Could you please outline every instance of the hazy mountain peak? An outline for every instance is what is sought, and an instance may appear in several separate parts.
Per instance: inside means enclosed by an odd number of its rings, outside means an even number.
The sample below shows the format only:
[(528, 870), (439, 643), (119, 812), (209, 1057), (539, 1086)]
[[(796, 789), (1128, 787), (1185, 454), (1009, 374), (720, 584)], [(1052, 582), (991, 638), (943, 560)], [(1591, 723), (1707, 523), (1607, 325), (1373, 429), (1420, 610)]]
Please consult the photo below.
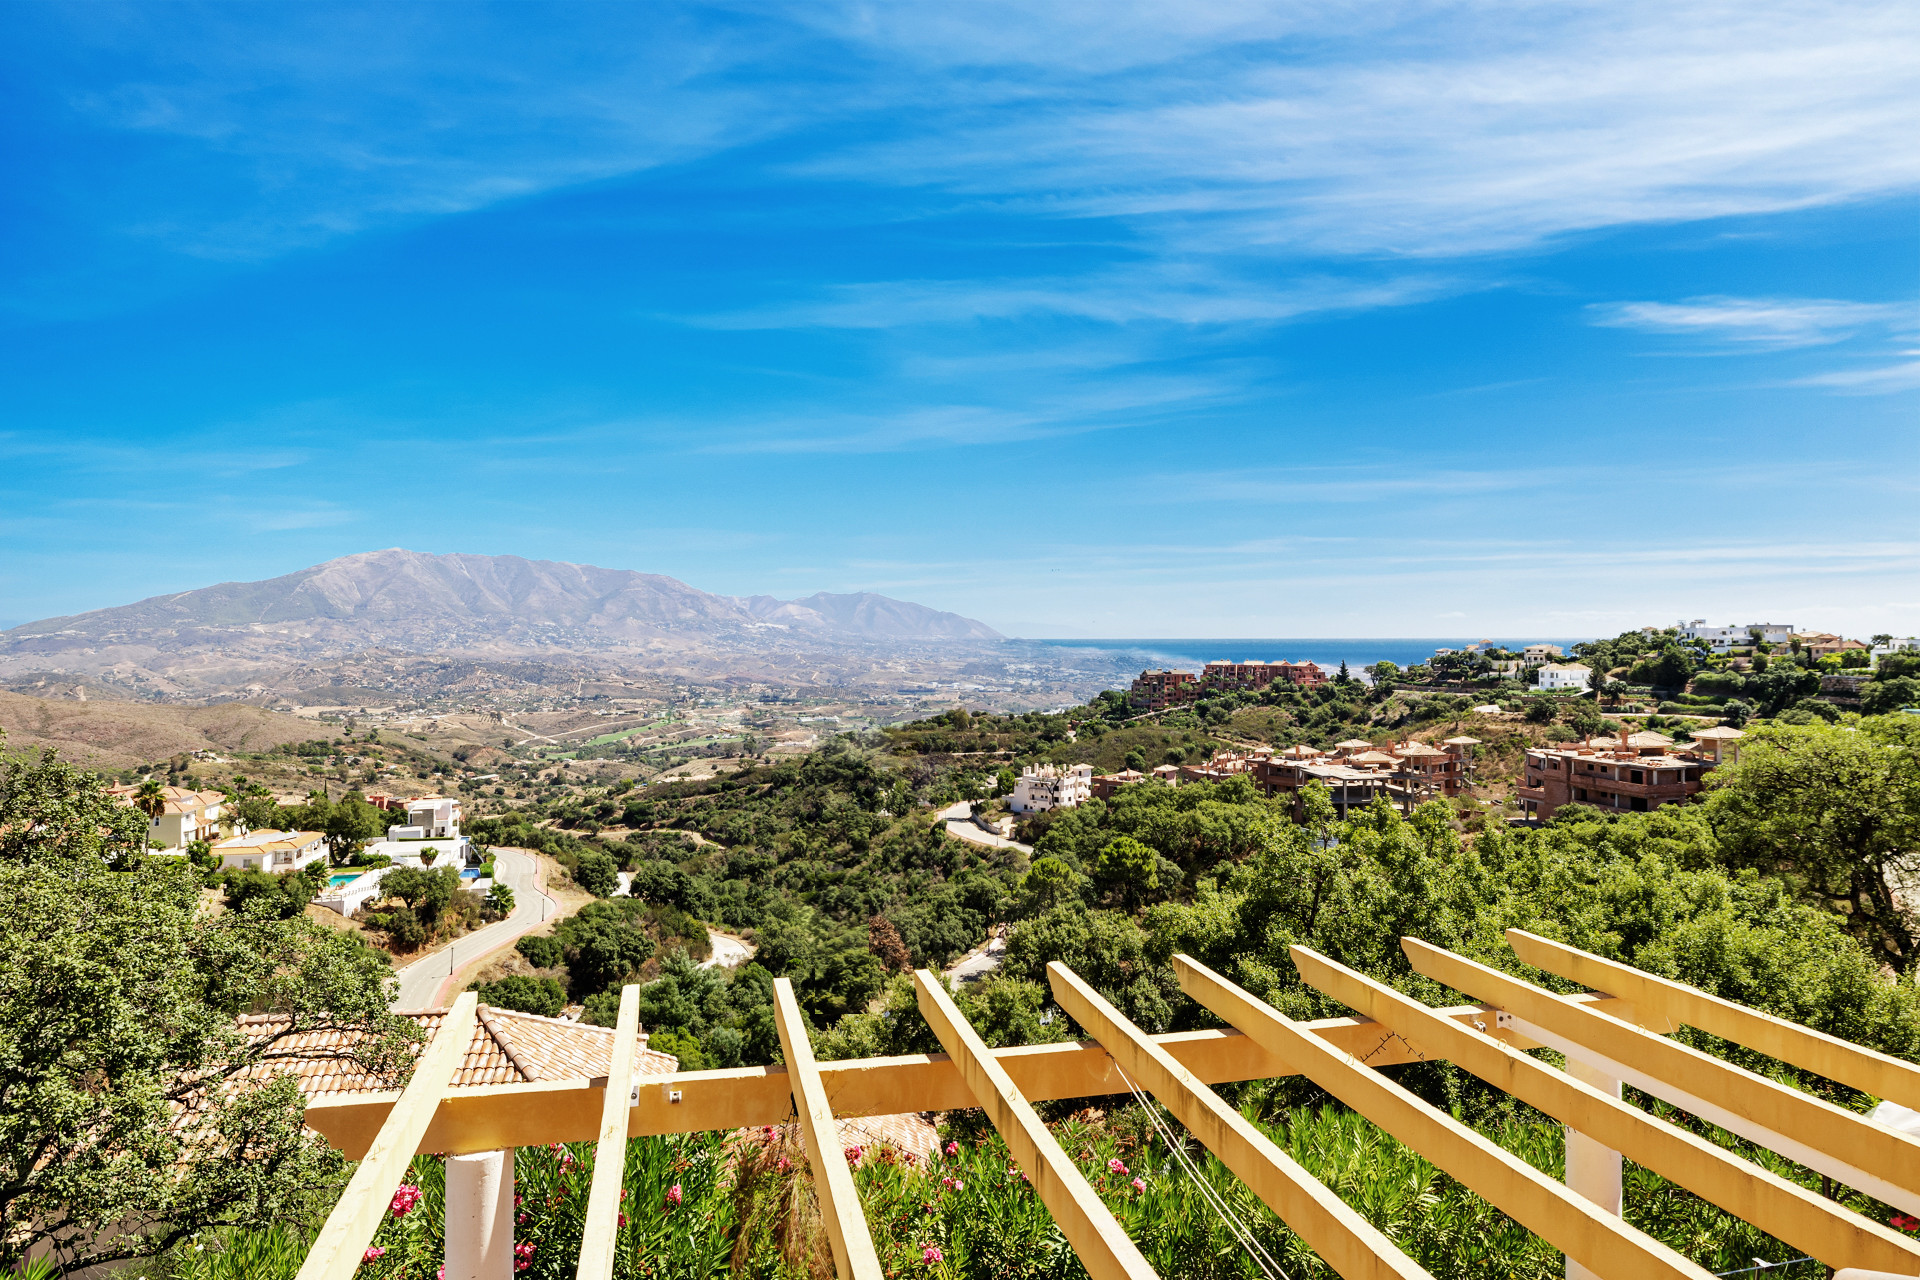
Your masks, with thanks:
[(538, 636), (562, 633), (570, 640), (618, 644), (656, 639), (685, 640), (716, 633), (753, 630), (768, 623), (843, 640), (994, 640), (1002, 637), (980, 621), (871, 593), (819, 594), (795, 601), (717, 596), (663, 575), (509, 556), (425, 553), (393, 548), (342, 557), (269, 580), (211, 586), (77, 615), (28, 623), (0, 634), (0, 645), (68, 633), (98, 641), (156, 644), (190, 635), (203, 644), (220, 632), (296, 631), (350, 644), (357, 633), (363, 642), (426, 651), (483, 644), (517, 647)]

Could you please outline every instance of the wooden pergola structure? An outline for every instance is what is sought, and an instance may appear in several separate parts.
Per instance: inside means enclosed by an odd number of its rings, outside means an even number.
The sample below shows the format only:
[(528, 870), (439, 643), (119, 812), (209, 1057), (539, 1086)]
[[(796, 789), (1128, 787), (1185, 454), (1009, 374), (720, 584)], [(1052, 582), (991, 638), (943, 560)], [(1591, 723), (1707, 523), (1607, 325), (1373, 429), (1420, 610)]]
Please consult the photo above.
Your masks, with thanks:
[[(634, 1083), (632, 1050), (639, 1033), (637, 987), (623, 990), (609, 1077), (446, 1091), (475, 1020), (475, 996), (462, 995), (399, 1092), (353, 1095), (309, 1105), (307, 1122), (360, 1165), (300, 1271), (301, 1280), (345, 1280), (353, 1274), (415, 1152), (460, 1154), (587, 1139), (598, 1143), (578, 1272), (582, 1280), (612, 1276), (624, 1146), (628, 1137), (800, 1123), (839, 1280), (880, 1280), (881, 1268), (835, 1128), (835, 1118), (982, 1107), (1093, 1280), (1148, 1280), (1154, 1272), (1034, 1111), (1036, 1101), (1138, 1091), (1150, 1094), (1343, 1278), (1426, 1277), (1426, 1272), (1210, 1088), (1211, 1084), (1303, 1075), (1566, 1255), (1568, 1277), (1705, 1279), (1710, 1273), (1622, 1219), (1622, 1159), (1631, 1159), (1850, 1279), (1920, 1275), (1920, 1242), (1621, 1100), (1624, 1082), (1912, 1215), (1920, 1216), (1920, 1140), (1666, 1038), (1683, 1023), (1895, 1104), (1920, 1111), (1919, 1067), (1516, 929), (1507, 937), (1522, 962), (1594, 989), (1592, 994), (1564, 996), (1410, 937), (1402, 943), (1415, 970), (1482, 1003), (1433, 1009), (1301, 946), (1292, 951), (1303, 980), (1355, 1010), (1356, 1017), (1296, 1022), (1186, 955), (1173, 959), (1182, 991), (1230, 1025), (1223, 1029), (1148, 1035), (1064, 965), (1048, 967), (1054, 999), (1094, 1038), (1085, 1042), (990, 1050), (933, 973), (916, 972), (919, 1006), (946, 1053), (817, 1063), (789, 983), (776, 981), (776, 1019), (786, 1065), (678, 1073)], [(1554, 1180), (1392, 1081), (1377, 1068), (1420, 1060), (1447, 1060), (1567, 1126), (1566, 1178)], [(449, 1268), (447, 1280), (491, 1280), (511, 1263), (510, 1230), (506, 1253)], [(1543, 1046), (1565, 1055), (1564, 1071), (1526, 1053)]]

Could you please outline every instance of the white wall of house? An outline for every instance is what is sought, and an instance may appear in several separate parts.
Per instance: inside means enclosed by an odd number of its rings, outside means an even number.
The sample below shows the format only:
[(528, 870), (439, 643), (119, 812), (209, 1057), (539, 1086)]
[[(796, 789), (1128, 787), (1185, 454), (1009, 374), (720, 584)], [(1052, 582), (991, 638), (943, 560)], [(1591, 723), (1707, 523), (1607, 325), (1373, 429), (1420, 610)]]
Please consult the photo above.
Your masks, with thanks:
[(1063, 768), (1047, 765), (1026, 767), (1017, 781), (1008, 806), (1015, 812), (1038, 812), (1057, 807), (1072, 807), (1092, 799), (1092, 765), (1080, 764)]
[(1538, 686), (1544, 690), (1587, 690), (1590, 686), (1591, 669), (1581, 664), (1548, 664), (1540, 668)]

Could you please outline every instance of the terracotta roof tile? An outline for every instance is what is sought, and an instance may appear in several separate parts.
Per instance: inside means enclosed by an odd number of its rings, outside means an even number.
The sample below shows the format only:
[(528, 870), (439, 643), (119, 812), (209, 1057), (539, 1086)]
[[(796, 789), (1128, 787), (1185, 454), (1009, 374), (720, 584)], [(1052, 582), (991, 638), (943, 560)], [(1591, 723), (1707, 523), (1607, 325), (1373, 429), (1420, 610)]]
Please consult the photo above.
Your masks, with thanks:
[[(593, 1079), (608, 1075), (614, 1030), (482, 1005), (468, 1049), (451, 1087), (455, 1089), (546, 1080)], [(322, 1031), (293, 1036), (277, 1044), (262, 1065), (263, 1073), (293, 1072), (307, 1095), (379, 1091), (391, 1086), (361, 1070), (348, 1055), (361, 1036), (356, 1032)], [(635, 1053), (635, 1071), (642, 1075), (670, 1074), (678, 1070), (677, 1057), (648, 1049), (644, 1034)], [(286, 1015), (242, 1016), (239, 1027), (256, 1044), (288, 1026)], [(395, 1011), (415, 1024), (423, 1034), (422, 1046), (440, 1028), (447, 1010)]]

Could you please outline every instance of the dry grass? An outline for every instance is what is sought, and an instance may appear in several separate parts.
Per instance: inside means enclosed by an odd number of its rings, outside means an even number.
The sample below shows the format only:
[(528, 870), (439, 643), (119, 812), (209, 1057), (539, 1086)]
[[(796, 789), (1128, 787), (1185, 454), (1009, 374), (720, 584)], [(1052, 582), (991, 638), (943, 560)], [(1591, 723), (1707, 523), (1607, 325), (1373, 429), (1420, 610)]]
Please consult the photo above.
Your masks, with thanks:
[(119, 702), (53, 701), (0, 691), (0, 726), (13, 750), (52, 747), (74, 762), (109, 769), (154, 762), (198, 750), (261, 752), (285, 742), (305, 741), (327, 732), (326, 727), (249, 705), (233, 703), (206, 707), (188, 707)]

